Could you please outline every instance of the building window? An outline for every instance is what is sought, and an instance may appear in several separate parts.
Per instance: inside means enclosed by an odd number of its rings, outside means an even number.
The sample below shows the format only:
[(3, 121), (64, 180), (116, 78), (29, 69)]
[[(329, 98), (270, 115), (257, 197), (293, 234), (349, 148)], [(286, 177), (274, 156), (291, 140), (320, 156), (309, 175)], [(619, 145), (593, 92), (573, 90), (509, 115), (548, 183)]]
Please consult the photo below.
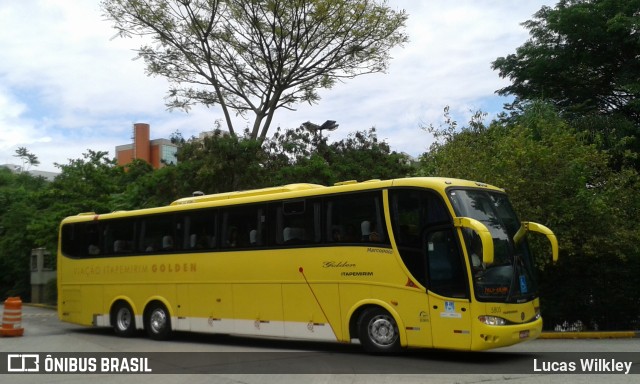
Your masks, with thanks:
[(176, 165), (177, 163), (177, 159), (176, 155), (177, 151), (177, 147), (168, 145), (162, 145), (161, 148), (161, 163), (167, 165)]

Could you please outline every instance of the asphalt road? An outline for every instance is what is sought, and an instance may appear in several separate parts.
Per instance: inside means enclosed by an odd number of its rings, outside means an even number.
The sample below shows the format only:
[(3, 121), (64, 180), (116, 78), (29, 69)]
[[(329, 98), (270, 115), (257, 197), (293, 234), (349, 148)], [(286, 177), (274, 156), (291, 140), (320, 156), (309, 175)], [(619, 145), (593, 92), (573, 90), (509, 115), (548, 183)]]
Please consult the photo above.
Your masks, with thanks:
[[(47, 308), (23, 306), (24, 337), (0, 338), (0, 383), (118, 383), (122, 382), (149, 383), (300, 383), (310, 384), (321, 383), (485, 383), (504, 382), (510, 384), (551, 382), (556, 383), (630, 383), (640, 381), (640, 339), (598, 339), (538, 340), (494, 351), (467, 353), (432, 350), (418, 350), (392, 356), (374, 356), (363, 353), (359, 345), (351, 345), (181, 333), (169, 341), (160, 342), (147, 339), (143, 333), (133, 338), (125, 339), (115, 336), (110, 328), (88, 328), (60, 322), (55, 311)], [(28, 368), (37, 354), (37, 372), (11, 372), (22, 363)], [(91, 373), (61, 374), (70, 371)], [(135, 374), (112, 373), (116, 372), (142, 372)]]

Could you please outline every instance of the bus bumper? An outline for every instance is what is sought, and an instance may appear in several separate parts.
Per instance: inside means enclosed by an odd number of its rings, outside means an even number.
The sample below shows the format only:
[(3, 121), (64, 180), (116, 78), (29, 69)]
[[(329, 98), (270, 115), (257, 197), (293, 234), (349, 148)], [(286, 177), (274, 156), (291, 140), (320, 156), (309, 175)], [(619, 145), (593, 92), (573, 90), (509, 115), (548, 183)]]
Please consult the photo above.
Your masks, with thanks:
[(471, 345), (471, 350), (485, 350), (508, 346), (538, 338), (542, 331), (542, 318), (539, 318), (531, 322), (520, 324), (513, 324), (501, 326), (497, 326), (487, 325), (478, 321), (476, 322)]

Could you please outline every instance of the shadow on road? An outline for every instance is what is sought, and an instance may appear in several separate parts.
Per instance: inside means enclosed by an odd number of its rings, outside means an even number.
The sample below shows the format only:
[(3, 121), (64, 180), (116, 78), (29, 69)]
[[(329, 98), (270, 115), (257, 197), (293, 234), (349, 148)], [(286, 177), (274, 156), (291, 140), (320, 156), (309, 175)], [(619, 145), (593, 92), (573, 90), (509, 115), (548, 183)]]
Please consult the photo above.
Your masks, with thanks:
[[(151, 359), (156, 365), (154, 372), (165, 370), (169, 372), (230, 373), (367, 373), (371, 374), (384, 373), (486, 373), (492, 371), (505, 372), (506, 367), (520, 367), (514, 371), (521, 373), (524, 366), (529, 367), (535, 354), (492, 351), (488, 352), (474, 352), (425, 349), (414, 349), (391, 355), (373, 355), (365, 353), (359, 344), (348, 344), (263, 338), (176, 332), (171, 340), (154, 342), (159, 344), (168, 343), (174, 344), (165, 350), (176, 350), (175, 344), (183, 344), (182, 352), (151, 353)], [(84, 328), (74, 330), (75, 333), (117, 338), (111, 328)], [(208, 345), (225, 347), (226, 352), (189, 352), (195, 350), (194, 345)], [(145, 332), (138, 332), (134, 338), (146, 338)], [(465, 372), (461, 372), (462, 365)]]

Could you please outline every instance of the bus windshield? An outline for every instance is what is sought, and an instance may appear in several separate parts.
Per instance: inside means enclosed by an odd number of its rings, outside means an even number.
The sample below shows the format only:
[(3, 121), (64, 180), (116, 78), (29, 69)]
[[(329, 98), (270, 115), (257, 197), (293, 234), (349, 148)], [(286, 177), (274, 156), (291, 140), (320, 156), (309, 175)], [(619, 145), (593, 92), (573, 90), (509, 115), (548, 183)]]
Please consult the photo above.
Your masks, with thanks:
[(484, 224), (492, 235), (494, 246), (494, 262), (486, 266), (482, 261), (482, 246), (478, 235), (470, 229), (463, 229), (469, 260), (473, 273), (473, 282), (475, 297), (480, 301), (505, 302), (524, 302), (532, 299), (537, 296), (537, 286), (533, 258), (525, 238), (516, 244), (514, 237), (521, 225), (507, 197), (504, 193), (472, 189), (451, 189), (448, 194), (457, 216), (473, 218)]

